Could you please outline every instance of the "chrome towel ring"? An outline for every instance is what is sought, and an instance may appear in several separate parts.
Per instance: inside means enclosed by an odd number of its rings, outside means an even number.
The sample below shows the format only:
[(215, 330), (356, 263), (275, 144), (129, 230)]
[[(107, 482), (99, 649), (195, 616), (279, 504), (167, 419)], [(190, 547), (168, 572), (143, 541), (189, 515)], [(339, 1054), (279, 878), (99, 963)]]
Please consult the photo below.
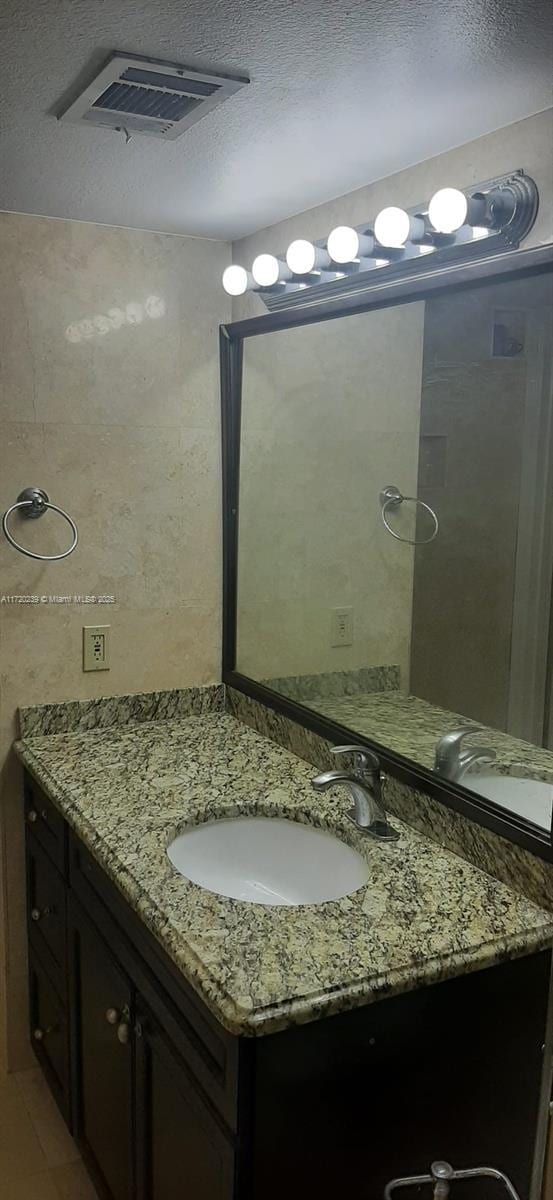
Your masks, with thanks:
[[(43, 489), (30, 487), (24, 489), (19, 495), (16, 502), (7, 509), (2, 518), (2, 529), (9, 543), (17, 550), (27, 556), (42, 561), (54, 561), (66, 558), (73, 552), (78, 542), (78, 532), (76, 524), (66, 512), (55, 504), (51, 503), (47, 494)], [(34, 552), (19, 544), (14, 538), (9, 529), (8, 523), (10, 515), (16, 510), (21, 510), (21, 516), (27, 519), (36, 519), (42, 516), (49, 509), (58, 513), (67, 521), (72, 531), (72, 542), (68, 549), (61, 553), (52, 555), (42, 555)]]
[[(439, 533), (439, 522), (435, 511), (425, 502), (414, 496), (404, 496), (395, 485), (387, 485), (380, 493), (381, 515), (384, 526), (391, 536), (400, 541), (414, 546), (430, 544)], [(434, 528), (429, 537), (421, 539), (411, 539), (404, 537), (392, 529), (387, 519), (387, 513), (399, 508), (405, 502), (411, 502), (427, 511), (433, 520)]]
[(498, 1169), (490, 1167), (484, 1167), (456, 1170), (447, 1161), (435, 1161), (430, 1168), (430, 1174), (398, 1178), (391, 1181), (386, 1185), (384, 1192), (384, 1200), (392, 1200), (392, 1195), (395, 1190), (406, 1186), (413, 1187), (432, 1183), (434, 1200), (446, 1200), (450, 1195), (450, 1185), (452, 1181), (486, 1177), (502, 1183), (505, 1190), (511, 1200), (520, 1200), (519, 1195), (508, 1176)]

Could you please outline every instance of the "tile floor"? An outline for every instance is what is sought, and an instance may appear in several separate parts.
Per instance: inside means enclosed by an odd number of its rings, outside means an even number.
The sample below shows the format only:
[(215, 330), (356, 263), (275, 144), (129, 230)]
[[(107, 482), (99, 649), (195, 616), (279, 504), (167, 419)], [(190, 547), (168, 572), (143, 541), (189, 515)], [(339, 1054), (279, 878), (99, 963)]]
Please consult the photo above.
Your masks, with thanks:
[(9, 1075), (0, 1075), (0, 1200), (97, 1200), (97, 1195), (89, 1180), (75, 1144), (69, 1134), (39, 1069), (31, 1069)]

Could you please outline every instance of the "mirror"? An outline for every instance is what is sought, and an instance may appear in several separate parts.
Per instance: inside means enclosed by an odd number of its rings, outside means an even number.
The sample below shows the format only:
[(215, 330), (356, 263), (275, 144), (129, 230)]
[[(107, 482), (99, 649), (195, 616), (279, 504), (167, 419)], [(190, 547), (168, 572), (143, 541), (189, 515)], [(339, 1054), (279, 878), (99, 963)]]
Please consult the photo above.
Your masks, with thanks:
[(553, 799), (553, 702), (552, 641), (553, 516), (552, 275), (523, 275), (333, 319), (245, 337), (243, 359), (237, 570), (236, 671), (323, 715), (546, 830), (551, 830)]

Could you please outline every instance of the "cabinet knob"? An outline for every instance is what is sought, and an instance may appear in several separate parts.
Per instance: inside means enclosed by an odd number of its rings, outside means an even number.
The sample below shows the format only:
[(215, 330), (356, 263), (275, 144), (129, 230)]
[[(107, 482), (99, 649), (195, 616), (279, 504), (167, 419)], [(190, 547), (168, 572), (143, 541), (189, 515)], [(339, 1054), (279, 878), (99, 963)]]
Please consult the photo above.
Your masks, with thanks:
[(105, 1016), (107, 1023), (112, 1026), (117, 1025), (120, 1019), (120, 1014), (116, 1008), (111, 1007), (107, 1009)]
[(27, 818), (30, 823), (33, 824), (37, 821), (38, 817), (37, 811), (33, 809), (30, 809), (27, 815)]
[(117, 1028), (117, 1036), (118, 1040), (121, 1045), (127, 1045), (130, 1039), (130, 1027), (127, 1021), (121, 1021)]
[(40, 1027), (36, 1027), (33, 1031), (33, 1039), (38, 1042), (42, 1042), (47, 1035), (56, 1032), (57, 1027), (53, 1026), (50, 1026), (44, 1029)]
[(34, 922), (38, 922), (42, 918), (51, 915), (55, 912), (55, 909), (48, 906), (45, 906), (42, 910), (34, 906), (31, 910), (31, 918)]

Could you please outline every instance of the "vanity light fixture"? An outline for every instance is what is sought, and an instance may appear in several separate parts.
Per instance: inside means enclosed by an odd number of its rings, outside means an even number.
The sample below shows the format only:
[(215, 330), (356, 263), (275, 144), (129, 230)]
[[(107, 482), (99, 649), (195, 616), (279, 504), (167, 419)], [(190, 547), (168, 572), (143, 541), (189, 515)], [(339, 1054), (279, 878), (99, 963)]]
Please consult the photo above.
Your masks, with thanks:
[(256, 257), (252, 265), (252, 276), (255, 283), (261, 288), (266, 288), (274, 286), (280, 282), (284, 282), (291, 279), (292, 272), (286, 263), (271, 254), (263, 253)]
[(330, 266), (330, 256), (324, 248), (304, 239), (297, 239), (289, 245), (286, 255), (286, 262), (293, 275), (304, 276)]
[(435, 265), (494, 255), (518, 247), (535, 222), (539, 197), (535, 182), (520, 169), (463, 190), (449, 186), (439, 189), (429, 201), (407, 209), (391, 205), (380, 210), (373, 222), (367, 221), (357, 227), (343, 225), (335, 227), (326, 238), (315, 242), (298, 238), (289, 245), (284, 261), (276, 255), (263, 253), (256, 257), (250, 272), (238, 265), (227, 268), (222, 283), (229, 295), (238, 296), (250, 290), (259, 292), (269, 310), (273, 311), (362, 294), (374, 286), (374, 271), (393, 281), (407, 274), (422, 274)]
[[(428, 218), (434, 229), (440, 233), (449, 234), (456, 232), (466, 225), (482, 229), (500, 229), (510, 222), (516, 212), (517, 198), (514, 190), (505, 188), (492, 189), (486, 194), (476, 192), (468, 195), (456, 188), (443, 188), (436, 192), (431, 199), (428, 208)], [(480, 232), (479, 236), (486, 236)]]
[(428, 217), (433, 229), (440, 233), (450, 234), (459, 230), (467, 221), (469, 210), (469, 199), (462, 191), (449, 187), (438, 190), (432, 197), (428, 207)]
[(419, 242), (425, 238), (426, 232), (424, 218), (418, 214), (412, 215), (402, 208), (391, 206), (385, 208), (378, 213), (374, 223), (375, 236), (381, 246), (400, 249), (404, 247), (408, 241)]
[(255, 284), (252, 275), (246, 269), (239, 265), (231, 265), (225, 269), (222, 279), (223, 287), (226, 293), (234, 298), (243, 295)]
[(357, 231), (354, 227), (344, 226), (338, 226), (331, 231), (327, 241), (327, 250), (332, 261), (339, 264), (350, 264), (361, 258), (368, 258), (373, 255), (375, 243), (374, 237), (370, 232), (364, 233)]
[(458, 189), (446, 187), (437, 191), (431, 199), (428, 208), (428, 215), (430, 223), (436, 231), (445, 234), (450, 234), (460, 230), (464, 224), (483, 226), (485, 222), (487, 206), (485, 198), (480, 195), (468, 196)]

